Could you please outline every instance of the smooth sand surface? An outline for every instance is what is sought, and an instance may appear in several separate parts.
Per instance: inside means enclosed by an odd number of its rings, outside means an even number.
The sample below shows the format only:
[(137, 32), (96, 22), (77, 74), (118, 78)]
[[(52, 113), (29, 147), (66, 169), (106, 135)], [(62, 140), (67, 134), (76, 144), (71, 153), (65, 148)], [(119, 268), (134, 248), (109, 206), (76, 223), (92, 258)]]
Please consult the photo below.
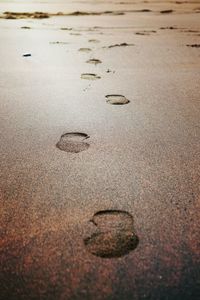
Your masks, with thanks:
[[(199, 293), (199, 273), (200, 165), (200, 52), (198, 46), (200, 42), (200, 1), (189, 1), (181, 4), (170, 1), (119, 1), (58, 1), (25, 1), (0, 1), (0, 12), (60, 12), (68, 13), (76, 11), (124, 11), (124, 15), (51, 16), (46, 19), (0, 19), (0, 127), (1, 135), (0, 152), (1, 156), (0, 233), (0, 299), (88, 300), (124, 300), (146, 299), (159, 300), (197, 300)], [(106, 212), (124, 211), (132, 216), (134, 227), (125, 232), (127, 237), (136, 232), (139, 242), (135, 249), (118, 257), (104, 258), (90, 254), (84, 242), (92, 234), (95, 224), (89, 221), (100, 211)], [(88, 147), (78, 153), (62, 151), (56, 146), (65, 133), (79, 133), (87, 136)], [(119, 237), (125, 244), (122, 234), (109, 232), (113, 221), (108, 218), (104, 248), (108, 244), (111, 233), (112, 244), (106, 251), (111, 251)], [(113, 105), (107, 102), (107, 95), (122, 95), (131, 102), (124, 105)], [(102, 77), (97, 80), (83, 80), (80, 75), (88, 73)], [(102, 63), (96, 65), (87, 63), (88, 59), (99, 59)], [(101, 239), (94, 246), (96, 252), (101, 253)], [(152, 12), (129, 12), (148, 8)], [(160, 11), (174, 9), (172, 13), (160, 13)], [(122, 229), (126, 224), (120, 219)], [(24, 53), (32, 56), (23, 57)]]

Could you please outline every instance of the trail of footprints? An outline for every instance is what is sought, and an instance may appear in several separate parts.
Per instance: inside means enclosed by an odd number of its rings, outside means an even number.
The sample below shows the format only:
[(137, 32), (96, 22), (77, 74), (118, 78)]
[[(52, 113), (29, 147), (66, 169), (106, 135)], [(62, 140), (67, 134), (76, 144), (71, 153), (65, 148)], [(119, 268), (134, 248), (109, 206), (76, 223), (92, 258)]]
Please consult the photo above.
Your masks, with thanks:
[[(89, 223), (92, 224), (92, 230), (83, 240), (85, 246), (88, 252), (96, 256), (103, 258), (114, 258), (126, 255), (138, 247), (139, 239), (134, 228), (134, 221), (132, 215), (126, 211), (118, 210), (103, 210), (95, 213)], [(62, 135), (56, 145), (57, 148), (62, 151), (72, 153), (79, 153), (87, 150), (90, 146), (90, 136), (85, 133), (79, 132), (69, 132)], [(111, 105), (127, 105), (130, 101), (124, 95), (116, 94), (105, 95), (107, 103)], [(101, 79), (101, 77), (94, 73), (81, 73), (81, 79), (90, 80), (94, 80)], [(134, 44), (121, 43), (108, 46), (103, 48), (109, 49), (117, 47), (123, 47), (134, 46)], [(95, 58), (91, 58), (85, 62), (95, 66), (102, 63), (102, 61)], [(144, 30), (142, 31), (135, 32), (136, 35), (148, 35), (151, 33), (157, 33), (153, 30)], [(87, 53), (91, 53), (92, 49), (88, 47), (78, 49), (79, 52)], [(187, 44), (186, 47), (200, 48), (200, 44)], [(168, 14), (173, 12), (173, 10), (164, 10), (159, 12), (162, 14)], [(67, 44), (67, 42), (54, 41), (49, 44)], [(178, 28), (171, 26), (169, 27), (162, 27), (159, 29), (169, 29), (172, 30)], [(94, 44), (99, 42), (99, 40), (91, 39), (87, 41)], [(70, 35), (82, 35), (79, 33), (71, 32)], [(31, 27), (24, 26), (20, 29), (31, 29)], [(22, 56), (27, 57), (31, 56), (31, 54), (27, 53)], [(60, 28), (63, 30), (72, 30), (72, 28)], [(187, 32), (197, 32), (199, 31), (188, 30)]]
[[(90, 254), (103, 258), (117, 258), (126, 255), (137, 247), (139, 239), (135, 232), (133, 219), (132, 215), (125, 211), (117, 210), (104, 210), (95, 213), (89, 223), (92, 224), (93, 230), (83, 240), (85, 247)], [(56, 145), (59, 150), (72, 153), (78, 153), (87, 150), (90, 146), (90, 136), (85, 133), (79, 132), (70, 132), (62, 135)], [(130, 102), (125, 96), (116, 94), (105, 95), (106, 103), (113, 105), (124, 105)], [(92, 80), (100, 79), (101, 77), (93, 73), (81, 73), (81, 79)], [(101, 60), (93, 58), (86, 61), (86, 63), (96, 65), (102, 63)], [(87, 53), (91, 52), (91, 48), (80, 48), (78, 51)], [(96, 40), (90, 40), (90, 42), (96, 42)]]
[[(85, 247), (89, 253), (95, 256), (103, 258), (117, 258), (128, 254), (138, 246), (139, 240), (134, 228), (134, 221), (132, 215), (126, 211), (116, 210), (104, 210), (95, 213), (89, 223), (92, 224), (92, 230), (83, 240)], [(62, 135), (56, 145), (57, 148), (64, 152), (77, 153), (87, 150), (90, 146), (90, 137), (86, 133), (76, 132), (70, 132)], [(131, 102), (124, 95), (116, 94), (105, 95), (106, 103), (112, 105), (125, 105)], [(94, 73), (81, 73), (81, 79), (90, 80), (94, 80), (101, 79), (101, 77)], [(102, 63), (101, 59), (91, 58), (85, 62), (95, 66)], [(109, 46), (104, 48), (124, 47), (129, 46), (135, 46), (132, 44), (122, 43)], [(144, 31), (136, 32), (137, 35), (148, 35), (151, 33), (156, 33), (156, 31)], [(90, 48), (80, 48), (79, 51), (85, 53), (89, 53), (93, 50)], [(188, 44), (187, 47), (199, 48), (200, 44)], [(98, 43), (99, 41), (91, 38), (88, 43)], [(162, 14), (172, 13), (172, 10), (161, 11)], [(177, 29), (171, 26), (172, 27), (163, 27), (159, 29)]]

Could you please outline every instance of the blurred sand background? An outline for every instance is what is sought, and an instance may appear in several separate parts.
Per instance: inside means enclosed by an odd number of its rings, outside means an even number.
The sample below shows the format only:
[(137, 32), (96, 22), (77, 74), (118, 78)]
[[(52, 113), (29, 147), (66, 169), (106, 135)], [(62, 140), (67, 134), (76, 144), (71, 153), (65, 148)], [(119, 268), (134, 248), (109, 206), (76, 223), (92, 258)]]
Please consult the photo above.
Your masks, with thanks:
[[(1, 157), (0, 168), (0, 300), (19, 299), (61, 299), (132, 300), (139, 299), (166, 300), (194, 300), (199, 299), (199, 270), (200, 148), (200, 1), (50, 1), (0, 1), (0, 129), (1, 133), (0, 152)], [(139, 244), (135, 250), (118, 258), (105, 259), (88, 253), (83, 241), (91, 230), (89, 221), (96, 212), (112, 209), (126, 211), (133, 216), (135, 230), (139, 238)], [(89, 135), (90, 148), (79, 153), (62, 152), (56, 146), (61, 136), (69, 132), (82, 132)], [(124, 95), (130, 102), (125, 105), (109, 105), (105, 96), (110, 94)], [(95, 74), (100, 78), (96, 80), (85, 80), (81, 74)], [(87, 63), (88, 59), (97, 59), (102, 62), (96, 65)], [(34, 12), (41, 12), (47, 14), (45, 19)]]

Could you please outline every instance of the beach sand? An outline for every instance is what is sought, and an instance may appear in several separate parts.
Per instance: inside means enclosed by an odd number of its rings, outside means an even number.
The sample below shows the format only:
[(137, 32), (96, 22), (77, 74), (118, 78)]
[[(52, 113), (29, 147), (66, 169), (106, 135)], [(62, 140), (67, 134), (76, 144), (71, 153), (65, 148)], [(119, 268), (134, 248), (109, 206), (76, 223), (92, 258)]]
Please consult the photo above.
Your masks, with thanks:
[(0, 299), (91, 300), (133, 300), (137, 299), (168, 300), (199, 300), (200, 256), (199, 238), (200, 200), (200, 49), (200, 1), (82, 1), (35, 1), (0, 1), (0, 128), (1, 134), (0, 153), (1, 157), (0, 168)]

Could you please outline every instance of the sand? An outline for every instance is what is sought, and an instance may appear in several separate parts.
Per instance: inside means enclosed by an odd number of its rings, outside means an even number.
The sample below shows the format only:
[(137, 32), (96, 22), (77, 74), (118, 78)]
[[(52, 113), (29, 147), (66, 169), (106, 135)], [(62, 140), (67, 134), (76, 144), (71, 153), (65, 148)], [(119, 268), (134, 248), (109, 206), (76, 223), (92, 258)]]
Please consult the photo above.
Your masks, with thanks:
[[(179, 299), (199, 299), (199, 271), (200, 147), (200, 95), (199, 91), (200, 77), (200, 13), (200, 1), (104, 1), (33, 1), (0, 1), (0, 109), (1, 113), (0, 124), (1, 137), (0, 188), (0, 299), (88, 300)], [(101, 216), (101, 227), (94, 216)], [(126, 105), (114, 105), (121, 100)]]

